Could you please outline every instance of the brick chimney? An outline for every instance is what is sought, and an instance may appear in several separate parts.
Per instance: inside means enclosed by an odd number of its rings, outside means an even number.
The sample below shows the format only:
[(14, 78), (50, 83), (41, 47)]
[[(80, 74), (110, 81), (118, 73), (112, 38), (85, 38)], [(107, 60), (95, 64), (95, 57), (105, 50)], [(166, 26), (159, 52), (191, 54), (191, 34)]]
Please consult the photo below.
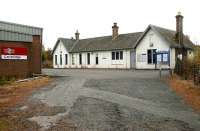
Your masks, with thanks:
[(78, 29), (75, 34), (75, 39), (78, 40), (79, 40), (79, 38), (80, 32), (79, 34)]
[(114, 23), (113, 27), (112, 25), (112, 38), (113, 40), (117, 38), (118, 36), (118, 30), (119, 26), (118, 28), (117, 23)]
[(179, 13), (176, 15), (176, 40), (177, 40), (179, 44), (183, 44), (183, 15), (182, 17), (181, 12), (177, 12)]

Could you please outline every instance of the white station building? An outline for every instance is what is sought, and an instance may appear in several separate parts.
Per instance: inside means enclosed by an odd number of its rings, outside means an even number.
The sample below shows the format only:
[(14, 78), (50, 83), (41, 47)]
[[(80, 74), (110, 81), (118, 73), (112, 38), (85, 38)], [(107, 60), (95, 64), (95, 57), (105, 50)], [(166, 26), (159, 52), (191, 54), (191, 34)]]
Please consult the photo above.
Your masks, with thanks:
[(55, 45), (52, 53), (53, 55), (53, 67), (56, 68), (104, 68), (135, 69), (158, 69), (158, 64), (162, 63), (162, 68), (169, 69), (175, 69), (176, 57), (178, 55), (178, 51), (181, 47), (180, 40), (182, 44), (187, 51), (187, 56), (192, 59), (193, 55), (193, 44), (188, 37), (183, 34), (183, 17), (179, 12), (176, 18), (176, 31), (160, 27), (153, 25), (149, 25), (144, 32), (139, 32), (124, 34), (118, 34), (118, 27), (116, 22), (112, 27), (112, 36), (107, 36), (84, 39), (79, 39), (79, 35), (78, 30), (75, 34), (75, 39), (59, 38), (58, 39)]

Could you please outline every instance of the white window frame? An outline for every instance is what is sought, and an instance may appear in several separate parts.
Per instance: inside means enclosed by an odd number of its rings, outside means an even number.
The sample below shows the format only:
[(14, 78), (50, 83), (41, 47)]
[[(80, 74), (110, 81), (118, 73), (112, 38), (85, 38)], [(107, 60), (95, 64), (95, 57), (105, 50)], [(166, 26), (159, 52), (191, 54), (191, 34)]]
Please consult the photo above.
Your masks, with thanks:
[[(123, 60), (124, 58), (123, 57), (124, 51), (120, 50), (121, 51), (112, 51), (111, 54), (111, 60)], [(114, 54), (114, 59), (113, 56), (113, 52)], [(117, 55), (118, 53), (118, 57), (117, 59)]]

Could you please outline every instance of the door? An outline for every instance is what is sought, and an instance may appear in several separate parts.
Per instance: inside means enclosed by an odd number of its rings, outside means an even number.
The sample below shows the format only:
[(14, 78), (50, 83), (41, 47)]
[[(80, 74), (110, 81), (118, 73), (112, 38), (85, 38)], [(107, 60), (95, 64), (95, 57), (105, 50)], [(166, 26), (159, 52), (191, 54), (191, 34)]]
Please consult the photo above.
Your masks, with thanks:
[(131, 50), (130, 55), (130, 65), (132, 69), (135, 69), (136, 67), (136, 51), (135, 50)]
[(96, 54), (96, 57), (95, 62), (97, 66), (99, 63), (98, 54)]

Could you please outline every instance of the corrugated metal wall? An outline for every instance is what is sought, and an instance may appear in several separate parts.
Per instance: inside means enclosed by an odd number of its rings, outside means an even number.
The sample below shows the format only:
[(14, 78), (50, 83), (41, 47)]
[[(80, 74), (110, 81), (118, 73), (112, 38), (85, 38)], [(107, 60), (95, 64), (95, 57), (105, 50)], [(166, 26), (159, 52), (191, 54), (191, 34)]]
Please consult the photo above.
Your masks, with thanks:
[(32, 42), (32, 36), (35, 35), (39, 35), (41, 36), (42, 34), (42, 30), (43, 32), (42, 28), (35, 27), (29, 26), (18, 24), (12, 23), (1, 21), (0, 22), (0, 40), (7, 41), (17, 41), (28, 42)]
[(0, 21), (0, 30), (15, 32), (26, 34), (35, 35), (42, 35), (42, 28), (33, 27), (29, 26), (23, 25), (12, 23)]
[(0, 40), (7, 41), (19, 41), (28, 42), (32, 42), (32, 35), (29, 35), (16, 33), (3, 31), (0, 31)]

